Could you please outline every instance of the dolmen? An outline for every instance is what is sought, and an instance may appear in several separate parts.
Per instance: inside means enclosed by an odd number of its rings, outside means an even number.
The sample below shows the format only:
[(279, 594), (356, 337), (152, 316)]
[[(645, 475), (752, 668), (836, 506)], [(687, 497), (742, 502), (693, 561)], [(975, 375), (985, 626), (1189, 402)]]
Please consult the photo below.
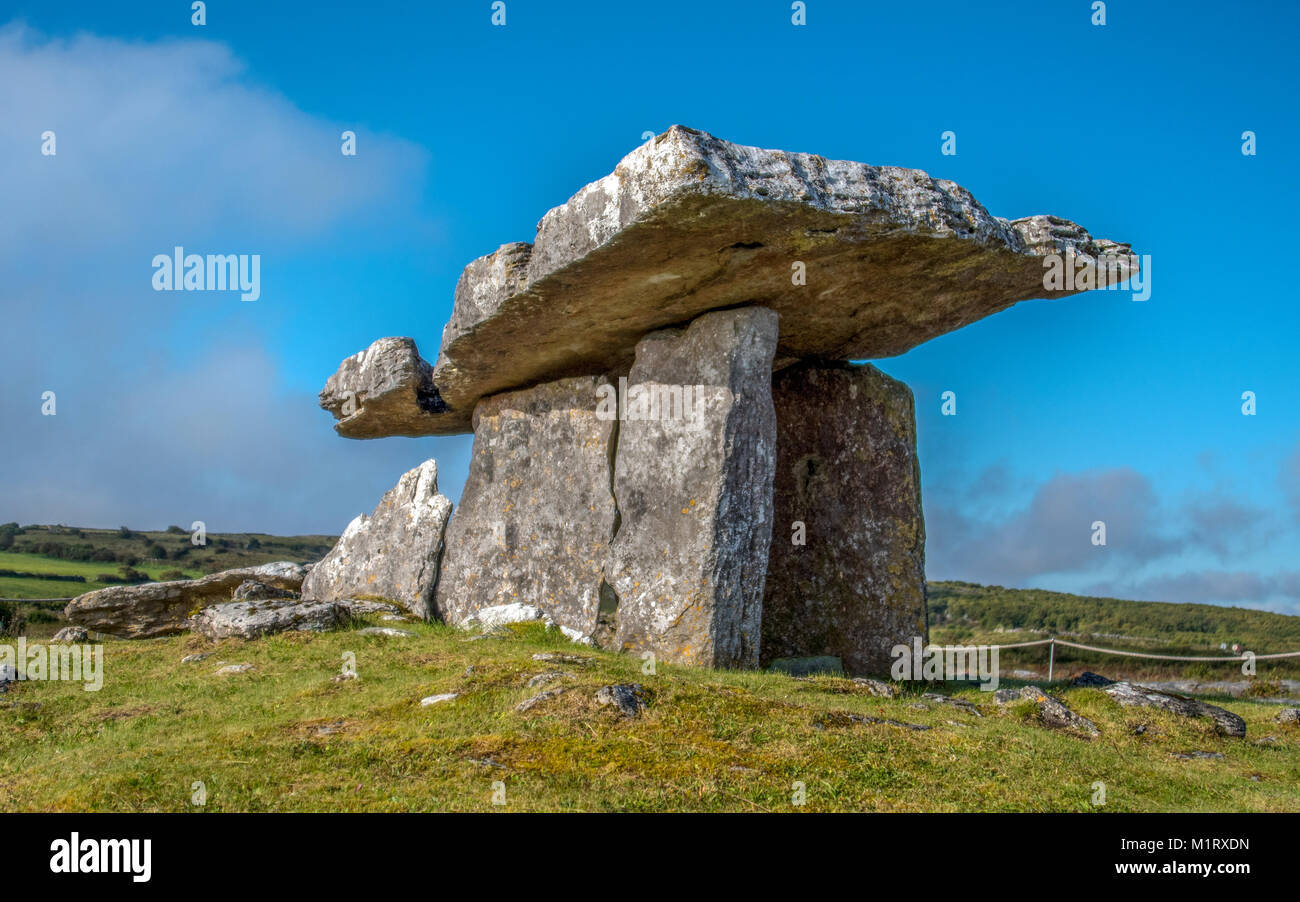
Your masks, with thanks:
[[(1137, 271), (1129, 245), (1092, 238), (1081, 226), (1053, 216), (997, 219), (960, 186), (917, 171), (737, 145), (676, 125), (630, 152), (614, 170), (541, 218), (534, 243), (509, 243), (464, 268), (435, 363), (424, 360), (412, 338), (382, 338), (342, 363), (319, 396), (345, 438), (474, 434), (468, 479), (454, 512), (429, 475), (432, 460), (406, 475), (371, 517), (356, 520), (303, 584), (303, 598), (325, 601), (367, 593), (453, 625), (540, 619), (577, 640), (673, 663), (748, 669), (799, 656), (837, 656), (849, 674), (887, 673), (893, 647), (926, 635), (925, 546), (913, 396), (909, 388), (862, 361), (890, 357), (1027, 299), (1059, 297), (1124, 281)], [(1089, 277), (1050, 283), (1043, 276), (1050, 260), (1062, 260)]]

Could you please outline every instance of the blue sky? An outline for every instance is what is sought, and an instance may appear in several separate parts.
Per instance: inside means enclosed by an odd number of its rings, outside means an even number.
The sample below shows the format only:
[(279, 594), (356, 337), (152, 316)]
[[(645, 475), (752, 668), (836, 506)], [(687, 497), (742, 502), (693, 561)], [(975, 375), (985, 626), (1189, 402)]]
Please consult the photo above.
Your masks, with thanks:
[[(931, 576), (1168, 600), (1243, 604), (1300, 613), (1300, 406), (1295, 352), (1300, 324), (1294, 292), (1297, 9), (1290, 3), (1108, 3), (1106, 26), (1090, 25), (1090, 1), (846, 3), (809, 0), (807, 26), (790, 25), (790, 2), (702, 2), (661, 6), (507, 0), (507, 26), (493, 28), (486, 0), (424, 4), (370, 2), (357, 14), (325, 4), (217, 2), (195, 28), (187, 2), (0, 5), (0, 296), (6, 326), (0, 338), (0, 520), (148, 528), (203, 519), (212, 531), (337, 532), (421, 459), (437, 457), (446, 494), (458, 496), (468, 457), (467, 438), (345, 442), (313, 398), (340, 359), (384, 335), (412, 335), (432, 360), (462, 266), (508, 241), (530, 240), (541, 214), (613, 167), (646, 133), (680, 122), (737, 142), (918, 169), (959, 182), (999, 217), (1054, 213), (1151, 256), (1152, 299), (1139, 304), (1120, 291), (1025, 303), (878, 365), (916, 391)], [(150, 260), (179, 244), (201, 253), (261, 253), (262, 299), (246, 305), (230, 294), (152, 292)], [(358, 133), (357, 157), (339, 154), (341, 130)], [(958, 416), (939, 416), (942, 391), (958, 393)], [(1108, 522), (1108, 546), (1090, 544), (1090, 523)], [(57, 416), (41, 417), (40, 394), (57, 391)], [(38, 153), (45, 129), (57, 132), (57, 156)], [(940, 155), (942, 131), (957, 132), (957, 155)], [(1241, 154), (1242, 131), (1257, 132), (1258, 155)], [(1241, 415), (1241, 393), (1256, 392), (1258, 415)]]

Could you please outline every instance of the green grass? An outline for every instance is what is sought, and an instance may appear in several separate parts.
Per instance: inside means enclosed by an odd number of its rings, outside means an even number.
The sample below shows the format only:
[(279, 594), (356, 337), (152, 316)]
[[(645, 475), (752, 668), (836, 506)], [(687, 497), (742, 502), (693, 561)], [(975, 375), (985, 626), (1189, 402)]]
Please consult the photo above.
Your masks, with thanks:
[[(504, 784), (507, 810), (840, 811), (1023, 810), (1042, 811), (1300, 811), (1300, 730), (1270, 722), (1278, 706), (1241, 701), (1223, 703), (1249, 722), (1246, 740), (1218, 737), (1207, 723), (1118, 706), (1099, 690), (1060, 690), (1070, 707), (1099, 724), (1101, 735), (1093, 740), (1041, 727), (1026, 703), (1000, 709), (975, 688), (958, 690), (986, 715), (980, 719), (950, 706), (920, 702), (918, 688), (897, 699), (875, 699), (848, 680), (659, 666), (658, 674), (642, 674), (640, 659), (578, 647), (538, 627), (518, 628), (505, 640), (468, 641), (468, 633), (420, 622), (409, 639), (366, 637), (351, 630), (209, 644), (197, 637), (105, 642), (105, 684), (96, 694), (69, 683), (24, 683), (0, 697), (0, 810), (192, 811), (192, 783), (206, 783), (208, 811), (504, 810), (491, 804), (494, 781)], [(654, 693), (650, 710), (629, 721), (593, 701), (597, 688), (612, 682), (640, 682)], [(537, 691), (526, 687), (529, 676), (552, 669), (571, 671), (567, 692), (521, 715), (514, 706)], [(929, 725), (929, 732), (847, 722), (836, 711)], [(586, 665), (537, 663), (530, 656), (545, 650), (588, 657)], [(354, 653), (360, 679), (336, 682), (346, 652)], [(250, 673), (216, 676), (217, 661), (256, 665)], [(459, 691), (453, 702), (421, 708), (422, 696)], [(1221, 760), (1181, 760), (1174, 755), (1191, 751), (1221, 752)], [(1093, 806), (1094, 780), (1106, 783), (1106, 805)], [(792, 805), (796, 782), (806, 786), (806, 805)], [(212, 651), (201, 663), (180, 664), (184, 654)]]

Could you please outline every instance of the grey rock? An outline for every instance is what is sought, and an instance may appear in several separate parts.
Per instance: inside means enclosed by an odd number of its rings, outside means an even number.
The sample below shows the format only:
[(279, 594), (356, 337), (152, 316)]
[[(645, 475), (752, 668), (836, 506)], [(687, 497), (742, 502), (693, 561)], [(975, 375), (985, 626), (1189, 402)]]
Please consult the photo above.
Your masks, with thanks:
[(228, 570), (193, 580), (181, 580), (125, 586), (112, 586), (82, 595), (70, 601), (63, 612), (69, 621), (88, 630), (131, 639), (156, 637), (182, 632), (189, 628), (191, 615), (210, 605), (230, 601), (233, 591), (247, 579), (282, 589), (299, 590), (308, 571), (303, 565), (290, 562), (276, 562), (253, 567)]
[(1039, 720), (1047, 726), (1059, 729), (1074, 729), (1092, 735), (1098, 735), (1100, 731), (1093, 722), (1073, 712), (1062, 702), (1048, 695), (1036, 686), (1021, 687), (1020, 694), (1021, 698), (1032, 702), (1037, 706)]
[(232, 601), (254, 601), (280, 599), (294, 599), (298, 597), (298, 593), (261, 582), (261, 581), (249, 579), (242, 581), (232, 594)]
[(1185, 753), (1175, 753), (1174, 757), (1185, 760), (1194, 760), (1198, 759), (1211, 760), (1217, 760), (1224, 759), (1225, 755), (1221, 753), (1197, 750)]
[(61, 629), (54, 634), (52, 641), (59, 642), (82, 643), (88, 641), (89, 634), (85, 628), (77, 626), (69, 626)]
[(1300, 708), (1289, 707), (1281, 710), (1275, 718), (1276, 722), (1281, 724), (1300, 725)]
[(526, 684), (527, 688), (536, 688), (561, 679), (571, 679), (575, 676), (571, 673), (561, 671), (550, 671), (537, 674), (528, 680)]
[(216, 675), (231, 675), (249, 672), (253, 670), (254, 666), (248, 663), (241, 663), (223, 666), (213, 673)]
[[(635, 364), (627, 380), (629, 416), (620, 424), (613, 485), (622, 522), (611, 546), (606, 578), (617, 598), (617, 625), (612, 646), (621, 650), (650, 651), (663, 661), (721, 667), (754, 667), (758, 665), (763, 591), (772, 526), (772, 481), (775, 464), (775, 418), (771, 398), (771, 363), (776, 344), (777, 316), (770, 309), (751, 307), (703, 315), (684, 329), (652, 333), (638, 343)], [(632, 403), (637, 386), (662, 398), (674, 388), (691, 387), (694, 403), (677, 411), (661, 404), (658, 416), (634, 417)]]
[(599, 689), (595, 695), (595, 702), (602, 706), (614, 706), (624, 717), (631, 718), (638, 717), (648, 706), (650, 694), (641, 684), (617, 684), (605, 686)]
[(999, 705), (1006, 705), (1022, 700), (1021, 690), (1017, 688), (1001, 688), (994, 691), (994, 702)]
[(395, 487), (386, 493), (370, 516), (359, 515), (348, 526), (332, 550), (311, 571), (302, 586), (302, 597), (319, 601), (339, 601), (371, 595), (399, 605), (425, 620), (431, 615), (433, 595), (438, 577), (444, 530), (451, 512), (451, 501), (437, 492), (437, 463), (431, 459), (403, 475)]
[(459, 696), (457, 692), (432, 695), (421, 699), (421, 706), (426, 707), (447, 702), (455, 699)]
[(924, 693), (923, 698), (929, 701), (958, 708), (977, 717), (983, 716), (974, 704), (964, 699), (935, 693)]
[(559, 696), (566, 691), (564, 687), (559, 687), (542, 692), (527, 699), (519, 703), (514, 710), (519, 713), (525, 713), (540, 704), (546, 701)]
[(912, 391), (870, 365), (840, 366), (806, 363), (785, 368), (772, 377), (777, 424), (777, 465), (774, 484), (774, 526), (762, 612), (762, 661), (801, 655), (835, 655), (850, 675), (889, 674), (893, 647), (926, 638), (925, 539)]
[(286, 599), (231, 602), (213, 605), (203, 609), (191, 619), (192, 630), (212, 640), (227, 638), (255, 639), (261, 636), (288, 631), (326, 631), (336, 627), (344, 615), (342, 608), (333, 602), (315, 602)]
[(406, 630), (388, 627), (366, 627), (361, 629), (357, 630), (357, 634), (363, 635), (376, 636), (392, 638), (410, 638), (416, 635), (414, 632)]
[(474, 442), (468, 477), (456, 512), (447, 528), (446, 551), (437, 592), (437, 611), (446, 622), (458, 624), (484, 608), (527, 603), (539, 609), (574, 640), (589, 640), (596, 628), (604, 567), (617, 518), (610, 471), (617, 420), (600, 416), (601, 396), (614, 397), (615, 389), (604, 377), (580, 377), (541, 384), (530, 389), (493, 396), (478, 403), (474, 418)]
[(211, 656), (211, 653), (197, 653), (186, 655), (181, 659), (180, 663), (184, 664), (189, 663), (195, 663), (200, 662)]
[(544, 652), (532, 654), (532, 659), (536, 661), (569, 665), (586, 666), (594, 663), (591, 657), (561, 653)]
[[(831, 160), (815, 155), (737, 145), (676, 125), (628, 154), (608, 176), (590, 184), (541, 219), (534, 244), (509, 244), (465, 268), (430, 387), (420, 373), (379, 382), (403, 386), (406, 398), (424, 391), (432, 420), (407, 422), (434, 435), (468, 431), (473, 408), (480, 398), (533, 383), (586, 373), (626, 371), (635, 343), (649, 331), (689, 320), (709, 311), (757, 302), (778, 311), (782, 320), (780, 357), (844, 359), (887, 358), (1026, 299), (1074, 294), (1044, 288), (1044, 255), (1074, 253), (1085, 263), (1104, 254), (1120, 258), (1113, 282), (1136, 270), (1127, 245), (1093, 239), (1079, 225), (1048, 215), (1010, 221), (991, 216), (963, 187), (916, 170)], [(806, 285), (793, 284), (792, 263), (806, 266)], [(338, 415), (337, 393), (326, 389), (321, 403)]]
[(334, 429), (342, 436), (360, 439), (399, 435), (412, 436), (428, 434), (440, 421), (438, 415), (446, 410), (433, 383), (432, 367), (420, 357), (415, 342), (409, 338), (382, 338), (371, 344), (367, 349), (344, 360), (319, 395), (320, 406), (333, 414), (338, 421)]
[(373, 614), (396, 615), (401, 609), (395, 605), (371, 600), (354, 598), (347, 598), (339, 601), (340, 605), (345, 608), (350, 616), (359, 617)]
[(1116, 682), (1105, 677), (1090, 671), (1086, 671), (1071, 680), (1071, 686), (1079, 688), (1101, 688), (1111, 685)]
[(771, 661), (768, 665), (769, 670), (783, 673), (793, 676), (806, 676), (820, 674), (843, 676), (844, 671), (841, 659), (833, 656), (825, 655), (821, 656), (790, 657), (781, 658)]
[(1185, 717), (1207, 718), (1213, 721), (1218, 732), (1229, 736), (1242, 737), (1246, 736), (1246, 724), (1242, 718), (1222, 708), (1185, 696), (1131, 683), (1126, 680), (1106, 686), (1103, 690), (1121, 705), (1161, 709)]
[(870, 694), (877, 697), (892, 698), (896, 696), (896, 690), (894, 686), (889, 683), (869, 678), (854, 678), (852, 682), (868, 690)]

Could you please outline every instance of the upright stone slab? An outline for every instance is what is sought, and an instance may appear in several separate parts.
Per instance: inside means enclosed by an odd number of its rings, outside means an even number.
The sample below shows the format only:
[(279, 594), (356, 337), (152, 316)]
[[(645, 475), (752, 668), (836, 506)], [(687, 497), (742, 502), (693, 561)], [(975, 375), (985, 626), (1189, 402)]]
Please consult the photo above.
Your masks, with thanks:
[(475, 409), (473, 457), (460, 503), (447, 531), (447, 549), (437, 595), (437, 612), (448, 623), (461, 623), (484, 609), (506, 605), (535, 606), (575, 639), (589, 639), (596, 628), (604, 566), (616, 519), (610, 472), (615, 433), (615, 388), (604, 377), (588, 376), (565, 379), (486, 398)]
[(772, 484), (775, 461), (776, 424), (771, 395), (771, 368), (777, 341), (778, 315), (768, 308), (749, 307), (705, 314), (683, 329), (654, 332), (637, 344), (634, 365), (627, 380), (615, 465), (614, 489), (622, 521), (612, 547), (607, 577), (618, 598), (614, 646), (622, 651), (652, 651), (659, 660), (719, 667), (752, 667), (758, 664), (764, 578), (772, 526)]
[(360, 596), (374, 596), (392, 601), (421, 617), (430, 617), (434, 589), (438, 580), (444, 530), (452, 507), (450, 500), (438, 493), (436, 462), (431, 459), (403, 475), (395, 487), (385, 494), (371, 516), (359, 515), (348, 526), (332, 550), (311, 571), (301, 586), (304, 599), (333, 602)]
[(777, 469), (774, 486), (775, 522), (763, 608), (763, 663), (790, 656), (829, 655), (839, 657), (850, 674), (888, 673), (891, 647), (925, 635), (924, 533), (912, 391), (871, 366), (801, 364), (777, 372), (772, 379), (777, 421)]

